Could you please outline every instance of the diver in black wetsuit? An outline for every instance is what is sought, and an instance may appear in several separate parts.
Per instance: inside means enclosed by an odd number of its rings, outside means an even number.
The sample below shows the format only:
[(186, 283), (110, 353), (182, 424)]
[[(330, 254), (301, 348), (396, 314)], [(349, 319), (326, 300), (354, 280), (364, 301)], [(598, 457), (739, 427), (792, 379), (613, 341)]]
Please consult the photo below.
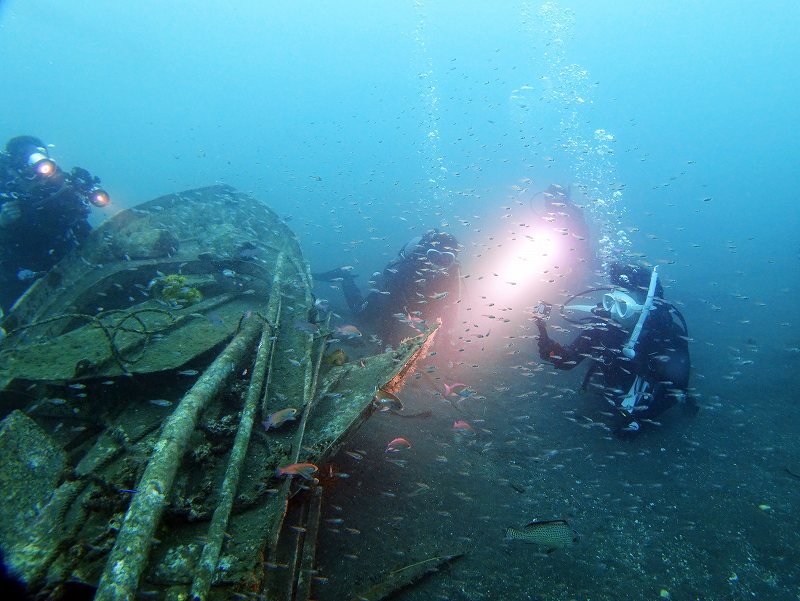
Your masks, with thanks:
[(99, 186), (100, 180), (81, 168), (75, 168), (69, 173), (64, 173), (50, 157), (45, 144), (37, 138), (29, 136), (18, 136), (9, 141), (4, 152), (0, 152), (0, 317), (38, 277), (43, 275), (66, 254), (85, 240), (91, 230), (88, 220), (91, 206), (103, 207), (109, 203), (108, 194)]
[(312, 276), (318, 281), (341, 281), (344, 295), (350, 310), (377, 332), (384, 344), (395, 345), (404, 338), (425, 330), (433, 320), (441, 317), (445, 330), (454, 328), (456, 322), (460, 271), (457, 256), (461, 248), (456, 238), (447, 233), (431, 230), (405, 244), (392, 262), (370, 282), (373, 287), (365, 299), (355, 282), (355, 276), (348, 270), (340, 268)]
[(698, 406), (688, 393), (690, 369), (687, 328), (683, 317), (675, 307), (663, 300), (663, 288), (658, 280), (657, 267), (651, 271), (638, 266), (615, 263), (610, 266), (610, 278), (613, 288), (608, 288), (600, 305), (581, 307), (567, 303), (563, 309), (575, 314), (580, 310), (589, 310), (590, 315), (576, 320), (565, 316), (569, 321), (580, 324), (583, 330), (570, 344), (563, 346), (550, 338), (543, 317), (535, 317), (539, 333), (538, 347), (541, 358), (559, 369), (571, 370), (587, 356), (594, 361), (584, 380), (583, 389), (590, 385), (599, 388), (603, 395), (619, 414), (618, 433), (639, 431), (643, 420), (650, 420), (677, 403), (681, 403), (690, 412), (696, 412)]

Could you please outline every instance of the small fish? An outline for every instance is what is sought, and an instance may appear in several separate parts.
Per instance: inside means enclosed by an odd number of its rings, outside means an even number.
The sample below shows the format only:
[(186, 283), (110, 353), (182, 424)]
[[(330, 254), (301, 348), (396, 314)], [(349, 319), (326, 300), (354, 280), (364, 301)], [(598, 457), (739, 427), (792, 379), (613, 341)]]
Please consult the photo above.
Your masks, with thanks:
[(148, 401), (150, 404), (161, 407), (168, 407), (172, 406), (173, 402), (165, 399), (153, 399)]
[(294, 320), (294, 328), (299, 331), (314, 335), (319, 332), (319, 325), (313, 323), (307, 322), (300, 320)]
[(378, 388), (373, 399), (373, 403), (378, 410), (383, 412), (390, 411), (403, 411), (403, 405), (399, 398), (393, 394)]
[(322, 363), (326, 365), (335, 366), (341, 366), (348, 362), (348, 357), (344, 350), (340, 349), (336, 349), (331, 352), (323, 356)]
[(178, 375), (185, 376), (195, 376), (199, 374), (199, 371), (195, 369), (186, 369), (188, 370), (183, 370), (178, 372), (177, 371)]
[(277, 428), (279, 427), (288, 421), (292, 421), (296, 419), (298, 412), (296, 408), (289, 407), (275, 412), (269, 415), (266, 420), (262, 422), (262, 423), (266, 431), (272, 428)]
[(405, 496), (410, 497), (419, 495), (425, 493), (429, 491), (431, 487), (427, 484), (423, 482), (416, 482), (415, 484), (419, 487), (415, 490)]
[(279, 477), (287, 475), (292, 476), (299, 476), (307, 480), (312, 480), (314, 474), (318, 471), (318, 467), (312, 463), (306, 463), (293, 463), (285, 466), (279, 467), (275, 470), (275, 475)]
[(32, 279), (36, 277), (37, 273), (29, 269), (22, 269), (17, 272), (17, 277), (20, 281), (24, 281)]
[(399, 321), (408, 325), (415, 330), (421, 333), (425, 333), (428, 329), (427, 322), (416, 312), (408, 313), (400, 314)]
[(529, 522), (525, 527), (520, 529), (510, 527), (506, 529), (506, 540), (520, 540), (544, 547), (548, 553), (556, 549), (564, 548), (573, 543), (577, 543), (579, 539), (576, 531), (570, 528), (566, 520), (558, 519), (559, 520), (533, 521)]
[(211, 324), (217, 327), (221, 327), (225, 325), (224, 321), (220, 315), (216, 312), (211, 312), (205, 316)]
[(461, 392), (462, 392), (468, 388), (468, 385), (461, 383), (456, 383), (450, 384), (444, 383), (445, 391), (445, 397), (452, 396), (459, 396)]
[(390, 441), (388, 444), (385, 452), (390, 453), (396, 453), (411, 448), (411, 443), (406, 439), (401, 437), (397, 437)]
[(393, 410), (390, 410), (392, 414), (398, 417), (407, 418), (427, 418), (432, 416), (432, 412), (430, 409), (426, 409), (411, 413), (405, 413), (391, 409)]
[(347, 339), (355, 339), (363, 337), (361, 333), (355, 326), (351, 325), (343, 325), (335, 328), (336, 335), (342, 338)]
[(467, 436), (475, 436), (476, 434), (475, 430), (471, 424), (464, 420), (458, 420), (453, 423), (452, 430), (456, 435)]
[(439, 300), (447, 297), (449, 293), (450, 292), (443, 292), (435, 293), (429, 297), (430, 299), (435, 300)]

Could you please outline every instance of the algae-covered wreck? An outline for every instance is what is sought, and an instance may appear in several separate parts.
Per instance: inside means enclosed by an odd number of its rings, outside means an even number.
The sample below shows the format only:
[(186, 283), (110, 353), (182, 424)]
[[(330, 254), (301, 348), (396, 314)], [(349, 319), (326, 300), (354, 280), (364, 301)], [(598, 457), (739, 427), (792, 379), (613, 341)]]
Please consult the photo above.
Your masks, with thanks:
[[(313, 564), (315, 531), (325, 479), (276, 477), (276, 468), (305, 461), (319, 466), (372, 410), (372, 398), (379, 387), (394, 393), (432, 335), (406, 341), (397, 351), (320, 369), (331, 318), (314, 307), (309, 270), (295, 236), (263, 203), (223, 185), (164, 196), (119, 214), (95, 230), (80, 252), (67, 257), (28, 291), (2, 323), (7, 335), (0, 344), (0, 513), (0, 539), (7, 563), (34, 594), (55, 598), (80, 589), (103, 600), (146, 597), (169, 599), (228, 599), (232, 593), (265, 595), (275, 599), (308, 598)], [(266, 432), (259, 422), (288, 407), (296, 409), (296, 420)], [(287, 510), (307, 525), (305, 537), (280, 535)], [(290, 568), (279, 572), (264, 570), (265, 564), (279, 560)]]

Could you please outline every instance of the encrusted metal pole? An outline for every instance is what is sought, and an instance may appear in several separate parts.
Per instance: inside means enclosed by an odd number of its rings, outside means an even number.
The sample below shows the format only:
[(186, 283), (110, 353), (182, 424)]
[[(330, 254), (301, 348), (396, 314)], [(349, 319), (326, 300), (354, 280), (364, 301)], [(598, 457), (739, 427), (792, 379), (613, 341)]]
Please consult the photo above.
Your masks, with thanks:
[[(202, 552), (191, 588), (191, 598), (198, 600), (205, 599), (212, 583), (239, 480), (243, 463), (248, 449), (252, 428), (258, 408), (258, 402), (264, 389), (264, 385), (271, 375), (272, 358), (275, 346), (271, 325), (278, 322), (281, 308), (280, 279), (277, 273), (274, 278), (267, 309), (267, 322), (263, 329), (252, 374), (251, 382), (223, 484), (220, 493), (221, 498), (212, 518), (207, 537), (207, 541)], [(277, 269), (282, 266), (284, 255), (279, 253), (276, 262)]]
[[(298, 462), (305, 431), (306, 425), (314, 405), (314, 398), (325, 347), (325, 337), (319, 339), (320, 349), (315, 361), (311, 358), (314, 350), (313, 337), (304, 355), (304, 362), (306, 366), (304, 385), (304, 409), (293, 440), (290, 458), (290, 463)], [(268, 532), (268, 543), (270, 556), (274, 557), (277, 549), (281, 528), (286, 512), (292, 481), (289, 477), (281, 483), (276, 497), (282, 499), (284, 504), (283, 511), (276, 515), (269, 525)], [(325, 323), (326, 331), (329, 327), (331, 317), (329, 313)], [(265, 396), (264, 406), (266, 409), (266, 394)]]
[(177, 471), (200, 413), (207, 403), (216, 396), (243, 359), (252, 353), (252, 348), (261, 329), (257, 317), (244, 320), (240, 331), (186, 394), (164, 424), (161, 436), (154, 447), (151, 458), (139, 483), (129, 507), (122, 527), (107, 561), (95, 597), (95, 601), (130, 601), (135, 598), (139, 580), (148, 560), (150, 548)]
[[(315, 406), (315, 395), (318, 382), (318, 378), (324, 352), (327, 335), (319, 339), (320, 348), (315, 360), (312, 356), (314, 349), (313, 339), (306, 351), (305, 358), (306, 370), (305, 375), (304, 406), (304, 410), (299, 423), (292, 448), (292, 462), (298, 462), (307, 423), (310, 415)], [(325, 324), (325, 329), (329, 330), (331, 315), (328, 314)]]
[(215, 510), (208, 530), (207, 541), (202, 552), (191, 588), (191, 599), (198, 601), (206, 600), (217, 565), (226, 529), (240, 479), (241, 470), (248, 448), (254, 420), (265, 379), (272, 343), (270, 339), (272, 333), (269, 324), (265, 324), (259, 345), (248, 392), (225, 476), (220, 492), (220, 500)]
[(323, 488), (317, 485), (311, 494), (311, 498), (308, 502), (309, 506), (308, 516), (305, 523), (306, 532), (305, 533), (302, 554), (299, 567), (297, 585), (296, 601), (309, 601), (311, 594), (311, 586), (314, 575), (314, 565), (321, 511)]
[[(281, 326), (281, 318), (282, 302), (281, 298), (282, 284), (282, 277), (286, 257), (285, 253), (281, 252), (275, 257), (274, 272), (274, 276), (267, 309), (268, 318), (274, 329), (278, 330)], [(269, 414), (268, 399), (272, 373), (272, 369), (270, 369), (267, 375), (267, 380), (266, 385), (261, 403), (261, 414), (265, 419)], [(270, 368), (271, 367), (276, 344), (273, 344), (269, 359)]]

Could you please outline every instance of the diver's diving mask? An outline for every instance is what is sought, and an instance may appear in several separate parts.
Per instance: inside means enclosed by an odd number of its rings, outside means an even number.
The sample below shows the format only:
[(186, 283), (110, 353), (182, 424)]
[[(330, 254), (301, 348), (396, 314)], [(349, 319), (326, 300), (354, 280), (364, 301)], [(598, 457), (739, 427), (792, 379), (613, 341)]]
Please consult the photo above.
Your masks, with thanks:
[(602, 302), (604, 310), (608, 312), (614, 318), (620, 320), (626, 320), (643, 310), (643, 305), (639, 304), (628, 294), (619, 290), (615, 290), (611, 292), (604, 294)]
[(426, 251), (426, 256), (429, 261), (435, 265), (445, 268), (452, 266), (456, 259), (455, 253), (448, 251), (441, 251), (431, 248)]

